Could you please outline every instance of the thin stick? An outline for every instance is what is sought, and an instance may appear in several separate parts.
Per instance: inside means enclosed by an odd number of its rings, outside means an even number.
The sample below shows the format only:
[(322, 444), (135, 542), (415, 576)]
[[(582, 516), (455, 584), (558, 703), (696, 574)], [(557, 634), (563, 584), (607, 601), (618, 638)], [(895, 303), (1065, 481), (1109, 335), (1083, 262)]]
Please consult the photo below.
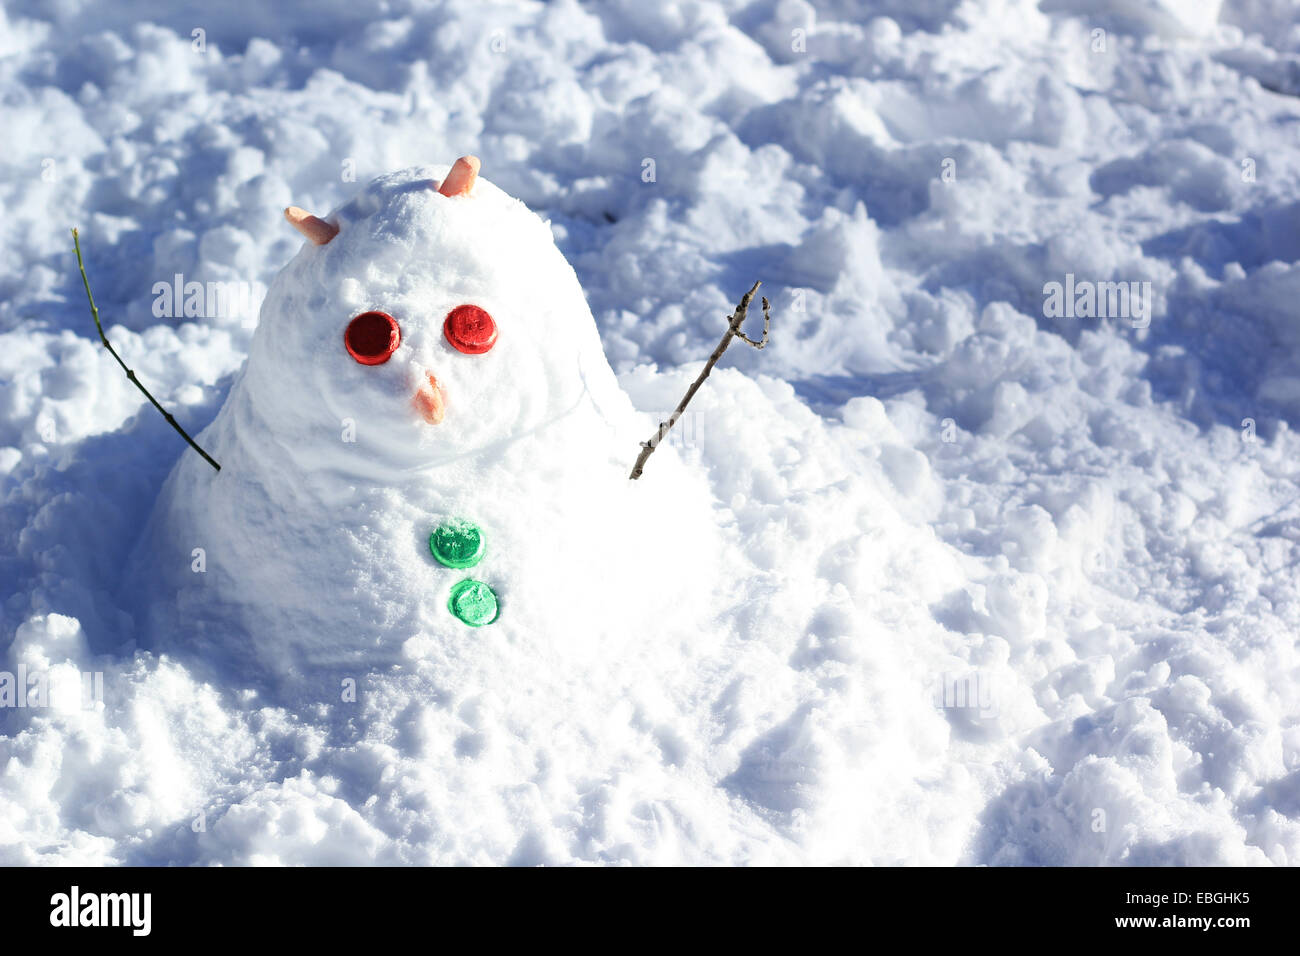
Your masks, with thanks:
[(706, 363), (701, 373), (688, 389), (667, 422), (661, 422), (655, 435), (648, 441), (641, 443), (641, 450), (629, 476), (632, 481), (641, 476), (646, 461), (682, 415), (686, 407), (727, 348), (734, 336), (757, 349), (764, 348), (768, 340), (770, 321), (769, 303), (766, 297), (761, 298), (764, 316), (763, 334), (760, 341), (755, 341), (744, 334), (741, 330), (749, 306), (761, 282), (757, 281), (742, 298), (736, 309), (728, 319), (728, 329)]
[(134, 383), (144, 395), (191, 447), (219, 472), (222, 467), (199, 446), (177, 422), (172, 415), (163, 408), (138, 379), (134, 371), (128, 367), (110, 343), (103, 330), (98, 311), (90, 289), (79, 244), (78, 230), (73, 227), (72, 232), (79, 268), (95, 324), (102, 343), (126, 373), (129, 380)]

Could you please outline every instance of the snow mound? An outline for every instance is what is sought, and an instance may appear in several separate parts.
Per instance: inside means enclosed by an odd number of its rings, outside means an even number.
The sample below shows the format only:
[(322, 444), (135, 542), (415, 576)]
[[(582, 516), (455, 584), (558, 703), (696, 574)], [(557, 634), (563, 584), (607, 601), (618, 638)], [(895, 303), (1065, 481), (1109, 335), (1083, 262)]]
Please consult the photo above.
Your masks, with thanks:
[[(0, 71), (11, 160), (0, 173), (0, 570), (0, 863), (641, 863), (1294, 864), (1300, 857), (1296, 459), (1300, 364), (1294, 320), (1300, 198), (1300, 13), (1289, 0), (1111, 3), (1015, 0), (854, 3), (790, 0), (520, 5), (293, 2), (249, 9), (86, 1), (0, 11)], [(531, 280), (502, 313), (570, 301), (579, 319), (566, 349), (514, 362), (519, 406), (494, 382), (435, 367), (444, 302), (406, 320), (419, 366), (447, 378), (448, 436), (459, 399), (495, 388), (494, 427), (543, 415), (533, 400), (595, 395), (575, 442), (529, 444), (528, 465), (457, 438), (481, 463), (430, 489), (417, 476), (435, 450), (386, 410), (407, 406), (415, 363), (353, 368), (340, 348), (341, 324), (383, 292), (391, 310), (411, 312), (422, 279), (397, 267), (415, 249), (381, 228), (361, 246), (307, 249), (280, 216), (289, 203), (361, 224), (358, 183), (473, 151), (496, 187), (530, 209), (478, 259)], [(93, 337), (66, 229), (77, 224), (110, 339), (153, 392), (231, 471), (283, 483), (295, 459), (311, 477), (276, 499), (295, 503), (248, 541), (238, 495), (206, 495), (216, 477), (150, 409)], [(443, 572), (428, 561), (429, 525), (464, 509), (509, 536), (488, 540), (495, 583), (519, 582), (496, 625), (450, 632)], [(772, 342), (761, 352), (733, 345), (638, 483), (625, 480), (637, 449), (698, 373), (738, 296), (757, 278), (773, 304)], [(1065, 282), (1151, 284), (1143, 316), (1048, 314), (1045, 286)], [(149, 562), (176, 587), (238, 578), (243, 608), (191, 591), (191, 627), (150, 620)], [(289, 601), (286, 553), (311, 556), (312, 548), (309, 600)], [(434, 197), (414, 191), (391, 207), (427, 233)], [(17, 704), (19, 674), (49, 688), (49, 700)], [(575, 539), (545, 548), (563, 513), (577, 521)], [(230, 283), (238, 308), (214, 308), (206, 289)], [(460, 495), (483, 475), (498, 495)], [(272, 288), (284, 263), (300, 286)], [(288, 621), (260, 616), (282, 599)]]

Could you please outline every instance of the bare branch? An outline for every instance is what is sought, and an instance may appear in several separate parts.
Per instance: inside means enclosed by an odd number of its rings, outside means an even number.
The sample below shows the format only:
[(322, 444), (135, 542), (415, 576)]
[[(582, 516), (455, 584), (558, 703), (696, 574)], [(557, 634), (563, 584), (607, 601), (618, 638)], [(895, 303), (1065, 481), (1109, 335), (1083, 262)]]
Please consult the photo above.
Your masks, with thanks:
[(739, 325), (737, 325), (736, 332), (736, 336), (749, 345), (757, 349), (763, 349), (767, 343), (769, 331), (770, 321), (769, 302), (767, 298), (763, 296), (762, 303), (764, 318), (764, 322), (762, 339), (756, 342), (745, 335), (739, 329)]
[(219, 472), (222, 467), (198, 445), (175, 420), (173, 416), (164, 409), (138, 379), (134, 371), (128, 367), (110, 343), (104, 332), (88, 281), (80, 248), (78, 230), (74, 227), (72, 231), (78, 264), (92, 314), (100, 339), (108, 351), (123, 369), (127, 376), (162, 415), (167, 422), (183, 437), (188, 444)]
[(749, 291), (745, 293), (735, 310), (728, 318), (728, 329), (709, 358), (700, 374), (688, 389), (676, 408), (666, 422), (661, 422), (655, 434), (647, 441), (641, 443), (641, 449), (629, 477), (633, 481), (641, 476), (645, 464), (649, 457), (680, 418), (689, 403), (729, 345), (733, 337), (737, 337), (758, 350), (764, 348), (768, 341), (770, 320), (769, 303), (766, 297), (762, 298), (764, 324), (762, 340), (755, 341), (744, 335), (741, 329), (751, 302), (761, 282), (757, 280)]

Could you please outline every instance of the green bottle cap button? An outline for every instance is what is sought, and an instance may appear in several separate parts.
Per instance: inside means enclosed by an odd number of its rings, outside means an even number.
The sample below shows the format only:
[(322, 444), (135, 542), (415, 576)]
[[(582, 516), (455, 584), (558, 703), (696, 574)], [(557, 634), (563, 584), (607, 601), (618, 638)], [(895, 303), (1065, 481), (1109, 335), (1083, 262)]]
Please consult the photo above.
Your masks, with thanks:
[(462, 622), (475, 627), (491, 623), (495, 620), (498, 614), (498, 603), (495, 593), (487, 584), (471, 579), (459, 581), (451, 590), (448, 605), (449, 610)]
[(481, 559), (485, 551), (485, 540), (479, 528), (472, 523), (460, 520), (455, 520), (440, 525), (430, 536), (429, 543), (432, 554), (442, 565), (456, 569), (465, 569), (475, 566)]

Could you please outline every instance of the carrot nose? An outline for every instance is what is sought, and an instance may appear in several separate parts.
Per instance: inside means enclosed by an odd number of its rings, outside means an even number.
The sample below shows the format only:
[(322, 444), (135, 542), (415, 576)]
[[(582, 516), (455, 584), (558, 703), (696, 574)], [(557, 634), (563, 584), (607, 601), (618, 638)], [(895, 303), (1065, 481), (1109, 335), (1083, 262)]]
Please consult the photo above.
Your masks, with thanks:
[(442, 391), (433, 373), (426, 373), (427, 379), (417, 391), (413, 399), (413, 405), (427, 423), (431, 425), (438, 425), (444, 420), (445, 412), (445, 402)]
[(450, 197), (464, 195), (468, 195), (475, 182), (481, 165), (480, 160), (476, 157), (471, 155), (458, 158), (438, 189), (442, 195)]

